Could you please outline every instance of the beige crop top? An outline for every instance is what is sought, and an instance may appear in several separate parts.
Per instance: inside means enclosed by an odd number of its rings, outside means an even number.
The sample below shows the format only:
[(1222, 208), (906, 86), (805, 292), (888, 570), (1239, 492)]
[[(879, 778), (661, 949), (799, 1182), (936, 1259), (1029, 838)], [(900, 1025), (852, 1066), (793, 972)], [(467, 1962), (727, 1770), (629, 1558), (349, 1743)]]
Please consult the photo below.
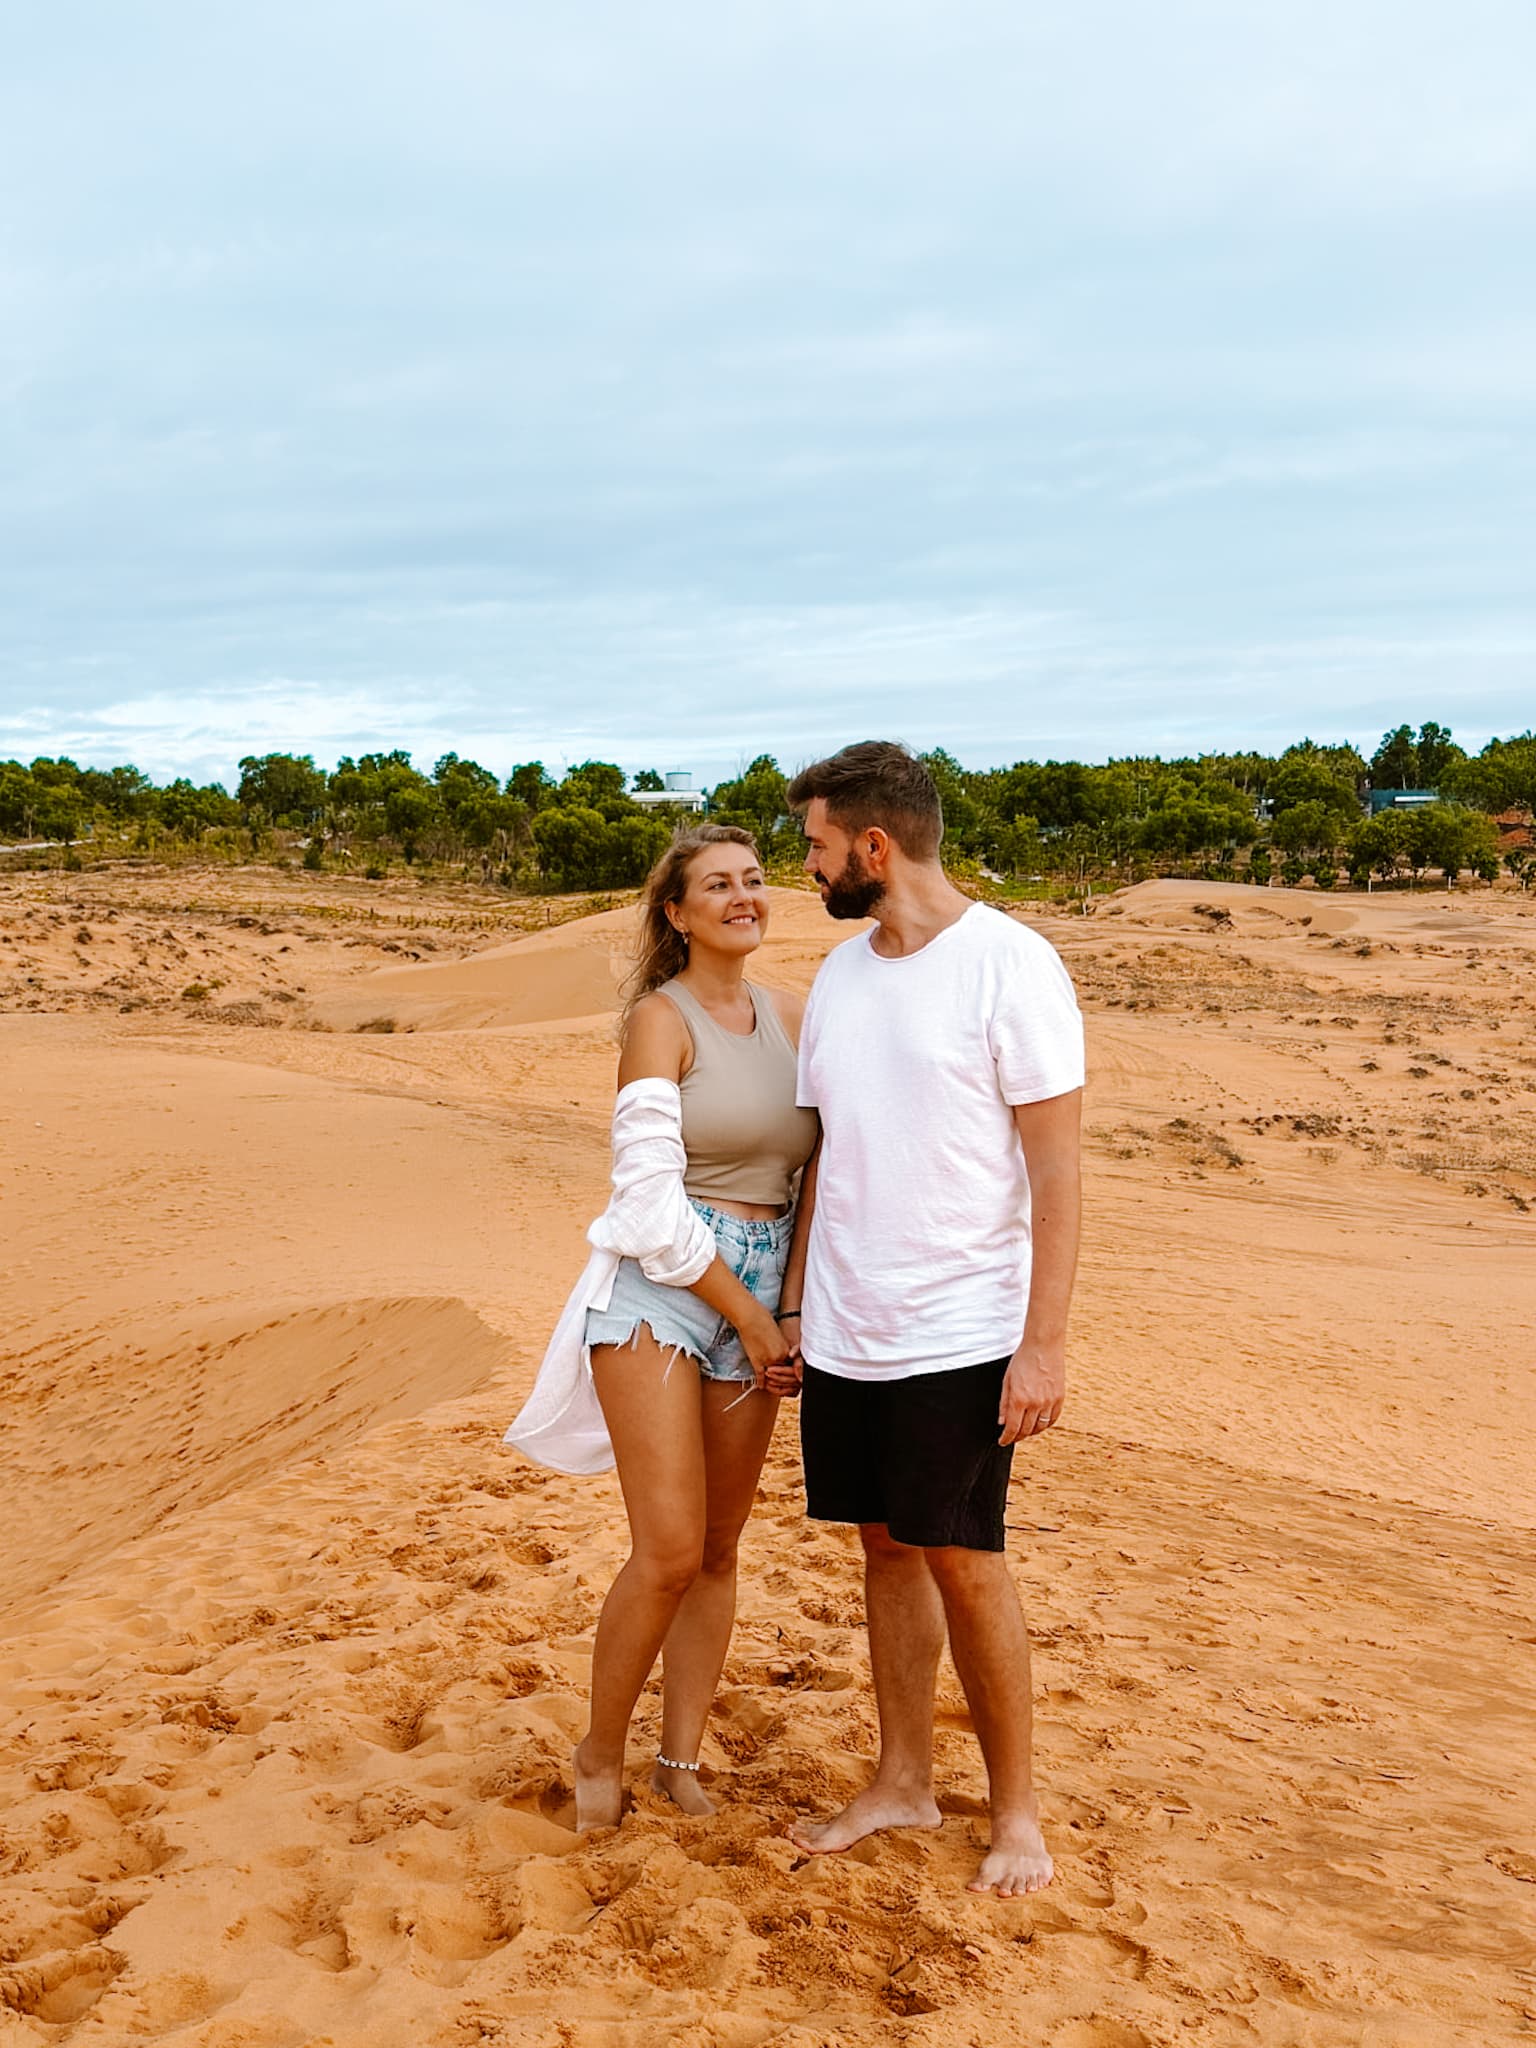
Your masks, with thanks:
[(797, 1056), (770, 995), (746, 984), (755, 1015), (755, 1031), (745, 1036), (729, 1032), (712, 1018), (697, 998), (673, 980), (661, 989), (679, 1010), (693, 1043), (693, 1063), (681, 1081), (682, 1131), (687, 1158), (685, 1193), (699, 1201), (727, 1200), (783, 1208), (791, 1199), (793, 1181), (813, 1150), (819, 1127), (815, 1111), (796, 1107)]

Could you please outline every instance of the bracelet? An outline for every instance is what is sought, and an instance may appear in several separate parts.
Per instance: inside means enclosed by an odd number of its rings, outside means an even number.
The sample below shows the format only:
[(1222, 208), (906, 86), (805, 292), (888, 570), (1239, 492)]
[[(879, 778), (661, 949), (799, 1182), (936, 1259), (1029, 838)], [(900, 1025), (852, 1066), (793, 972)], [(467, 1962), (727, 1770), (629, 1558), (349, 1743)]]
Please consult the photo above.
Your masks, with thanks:
[(774, 1318), (777, 1323), (793, 1319), (801, 1319), (801, 1311), (793, 1311), (776, 1312)]

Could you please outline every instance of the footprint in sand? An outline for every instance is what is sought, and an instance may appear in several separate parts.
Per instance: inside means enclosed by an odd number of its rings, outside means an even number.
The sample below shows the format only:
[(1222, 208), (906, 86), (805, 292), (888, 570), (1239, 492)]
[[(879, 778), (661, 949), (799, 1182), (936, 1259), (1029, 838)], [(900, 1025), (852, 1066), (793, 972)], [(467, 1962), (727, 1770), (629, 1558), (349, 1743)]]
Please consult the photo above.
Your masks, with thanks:
[(1062, 2028), (1046, 2037), (1045, 2048), (1151, 2048), (1150, 2039), (1143, 2031), (1127, 2022), (1110, 2018), (1092, 2018), (1071, 2020)]
[(89, 2013), (125, 1965), (125, 1958), (105, 1947), (89, 1947), (43, 1957), (0, 1974), (0, 2008), (55, 2026), (73, 2026)]

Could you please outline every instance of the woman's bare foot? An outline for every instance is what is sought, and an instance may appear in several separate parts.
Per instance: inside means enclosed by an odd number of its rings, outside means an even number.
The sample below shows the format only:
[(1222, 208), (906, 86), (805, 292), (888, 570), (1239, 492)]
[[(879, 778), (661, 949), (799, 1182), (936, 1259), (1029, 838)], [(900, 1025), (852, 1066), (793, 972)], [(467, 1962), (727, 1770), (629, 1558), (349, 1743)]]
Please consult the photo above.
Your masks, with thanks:
[(1007, 1820), (993, 1819), (991, 1848), (967, 1889), (977, 1893), (990, 1892), (1002, 1898), (1023, 1896), (1043, 1889), (1051, 1882), (1055, 1867), (1034, 1817), (1021, 1815)]
[(576, 1823), (578, 1831), (617, 1826), (621, 1819), (623, 1799), (623, 1756), (613, 1765), (600, 1765), (592, 1760), (589, 1753), (589, 1739), (584, 1739), (574, 1753), (574, 1766), (576, 1797)]
[(818, 1824), (798, 1823), (788, 1831), (796, 1845), (813, 1854), (836, 1853), (847, 1849), (871, 1833), (896, 1827), (938, 1828), (943, 1820), (931, 1792), (889, 1789), (877, 1779), (828, 1822)]
[(652, 1789), (678, 1806), (684, 1814), (694, 1817), (704, 1817), (717, 1812), (716, 1805), (699, 1783), (697, 1773), (656, 1762), (651, 1777)]

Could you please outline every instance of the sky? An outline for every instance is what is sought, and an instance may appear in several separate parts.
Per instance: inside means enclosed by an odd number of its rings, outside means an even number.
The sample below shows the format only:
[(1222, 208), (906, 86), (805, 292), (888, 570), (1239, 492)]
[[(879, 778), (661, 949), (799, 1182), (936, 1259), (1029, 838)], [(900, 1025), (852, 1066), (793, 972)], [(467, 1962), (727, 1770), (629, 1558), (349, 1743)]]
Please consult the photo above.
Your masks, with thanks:
[(0, 91), (0, 758), (54, 754), (233, 783), (243, 754), (409, 748), (424, 767), (449, 748), (497, 768), (598, 758), (716, 778), (766, 750), (790, 767), (859, 737), (944, 746), (969, 765), (1349, 739), (1371, 748), (1390, 724), (1436, 718), (1472, 747), (1536, 723), (1536, 9), (1526, 0), (1078, 0), (1069, 10), (978, 0), (506, 5), (504, 0), (268, 0), (259, 10), (166, 0), (55, 0), (10, 16)]

